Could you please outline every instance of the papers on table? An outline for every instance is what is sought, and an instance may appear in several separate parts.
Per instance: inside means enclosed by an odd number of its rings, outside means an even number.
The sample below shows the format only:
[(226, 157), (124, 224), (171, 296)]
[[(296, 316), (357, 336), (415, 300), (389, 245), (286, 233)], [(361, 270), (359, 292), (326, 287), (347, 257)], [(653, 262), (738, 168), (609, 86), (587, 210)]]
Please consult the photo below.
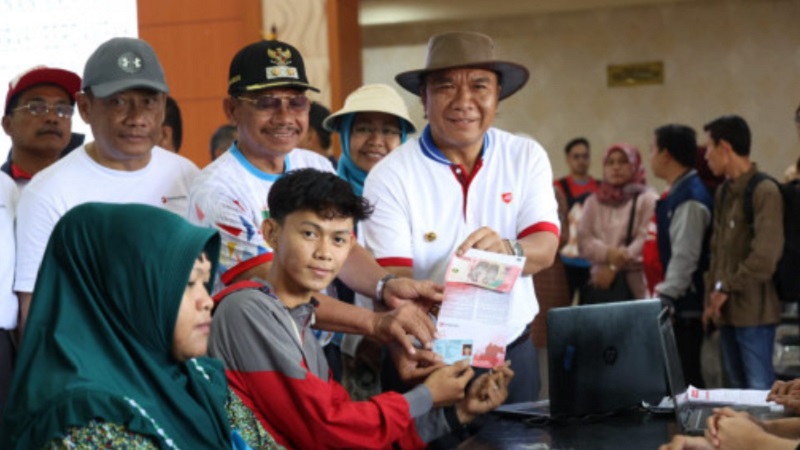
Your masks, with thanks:
[(775, 406), (777, 403), (765, 400), (770, 390), (734, 389), (713, 389), (707, 390), (703, 389), (699, 389), (693, 386), (688, 386), (687, 393), (688, 398), (691, 403), (725, 403), (735, 405), (760, 406)]
[(510, 308), (510, 293), (524, 266), (525, 258), (471, 249), (463, 257), (453, 256), (445, 276), (445, 296), (437, 320), (439, 339), (434, 341), (434, 351), (442, 356), (446, 363), (450, 364), (468, 357), (474, 367), (491, 368), (501, 364), (505, 358), (506, 346), (510, 338), (506, 325)]

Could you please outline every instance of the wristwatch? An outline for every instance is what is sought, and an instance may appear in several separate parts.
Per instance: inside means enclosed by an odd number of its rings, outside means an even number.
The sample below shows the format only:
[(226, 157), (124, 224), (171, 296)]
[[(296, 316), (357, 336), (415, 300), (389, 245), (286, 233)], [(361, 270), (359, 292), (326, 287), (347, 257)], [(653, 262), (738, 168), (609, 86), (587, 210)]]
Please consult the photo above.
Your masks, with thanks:
[(397, 276), (393, 274), (388, 274), (381, 278), (378, 282), (376, 286), (375, 295), (375, 300), (380, 303), (384, 303), (383, 298), (383, 293), (385, 289), (386, 283), (391, 280), (397, 278)]
[(515, 256), (520, 256), (518, 257), (524, 256), (524, 250), (522, 246), (517, 239), (507, 239), (507, 241)]

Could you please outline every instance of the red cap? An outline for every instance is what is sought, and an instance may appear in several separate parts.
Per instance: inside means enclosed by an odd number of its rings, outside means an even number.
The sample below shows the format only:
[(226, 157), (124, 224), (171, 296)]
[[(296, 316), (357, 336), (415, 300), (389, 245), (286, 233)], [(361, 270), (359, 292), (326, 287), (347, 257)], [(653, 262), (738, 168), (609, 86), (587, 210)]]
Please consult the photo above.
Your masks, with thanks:
[(5, 104), (5, 110), (7, 114), (9, 105), (12, 98), (23, 91), (34, 86), (42, 84), (52, 84), (63, 88), (74, 105), (76, 93), (81, 90), (81, 80), (79, 76), (71, 71), (43, 66), (36, 66), (19, 75), (10, 82)]

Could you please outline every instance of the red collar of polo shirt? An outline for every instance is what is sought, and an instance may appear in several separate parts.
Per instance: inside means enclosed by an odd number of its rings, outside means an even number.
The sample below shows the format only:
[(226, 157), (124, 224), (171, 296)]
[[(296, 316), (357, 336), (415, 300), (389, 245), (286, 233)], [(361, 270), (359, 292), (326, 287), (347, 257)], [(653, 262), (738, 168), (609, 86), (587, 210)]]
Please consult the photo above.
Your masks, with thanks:
[(11, 174), (13, 179), (18, 180), (30, 180), (33, 176), (23, 170), (18, 166), (12, 162), (11, 165)]

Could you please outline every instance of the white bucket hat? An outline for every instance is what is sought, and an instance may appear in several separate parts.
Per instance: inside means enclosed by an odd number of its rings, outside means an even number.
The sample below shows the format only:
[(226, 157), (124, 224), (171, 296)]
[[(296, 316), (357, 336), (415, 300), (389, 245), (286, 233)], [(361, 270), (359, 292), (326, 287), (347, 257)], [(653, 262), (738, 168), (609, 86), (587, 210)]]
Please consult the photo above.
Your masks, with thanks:
[(339, 132), (343, 117), (349, 114), (367, 112), (376, 112), (389, 114), (397, 117), (405, 123), (409, 134), (416, 132), (416, 128), (410, 119), (406, 104), (396, 90), (386, 84), (369, 84), (361, 87), (352, 92), (346, 99), (343, 108), (329, 116), (323, 121), (323, 127), (332, 132)]

